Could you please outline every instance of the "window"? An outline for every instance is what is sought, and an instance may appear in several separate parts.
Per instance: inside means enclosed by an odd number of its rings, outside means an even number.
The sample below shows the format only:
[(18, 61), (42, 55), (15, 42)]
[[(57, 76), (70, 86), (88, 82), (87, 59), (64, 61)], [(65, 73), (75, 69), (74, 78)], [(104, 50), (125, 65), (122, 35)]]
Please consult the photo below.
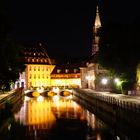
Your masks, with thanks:
[(61, 71), (61, 69), (57, 69), (57, 73), (60, 73)]
[(32, 74), (31, 73), (29, 78), (31, 79), (32, 78)]
[(36, 66), (34, 66), (34, 71), (36, 71)]
[(74, 69), (74, 73), (75, 73), (79, 70), (76, 69)]
[(65, 73), (68, 73), (69, 71), (69, 69), (65, 69)]
[(30, 72), (32, 69), (31, 65), (29, 68)]
[(38, 71), (40, 71), (40, 66), (38, 66)]
[(42, 71), (44, 71), (44, 65), (42, 68)]

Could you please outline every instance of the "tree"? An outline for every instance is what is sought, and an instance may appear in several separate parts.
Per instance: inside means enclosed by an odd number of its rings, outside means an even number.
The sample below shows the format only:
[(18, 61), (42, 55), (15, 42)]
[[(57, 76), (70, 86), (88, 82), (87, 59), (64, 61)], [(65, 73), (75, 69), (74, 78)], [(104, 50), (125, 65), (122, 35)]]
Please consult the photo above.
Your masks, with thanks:
[(125, 79), (126, 82), (123, 83), (123, 88), (127, 89), (125, 90), (130, 90), (134, 88), (134, 84), (136, 83), (136, 68), (139, 62), (140, 62), (140, 58), (139, 51), (140, 53), (140, 48), (139, 43), (140, 45), (140, 39), (138, 39), (139, 31), (139, 30), (138, 26), (134, 26), (134, 24), (127, 25), (125, 24), (116, 24), (112, 23), (104, 26), (101, 29), (100, 35), (100, 39), (99, 50), (100, 48), (99, 55), (99, 63), (104, 67), (110, 71), (111, 71), (112, 75), (119, 76), (124, 79)]
[(1, 65), (0, 72), (0, 86), (5, 87), (8, 89), (9, 89), (10, 82), (15, 82), (19, 77), (19, 73), (23, 71), (25, 68), (24, 64), (20, 60), (21, 56), (22, 58), (21, 54), (20, 54), (23, 47), (18, 43), (8, 37), (8, 33), (10, 32), (11, 27), (7, 19), (6, 20), (6, 15), (0, 13), (0, 18), (2, 19), (0, 23), (0, 67)]

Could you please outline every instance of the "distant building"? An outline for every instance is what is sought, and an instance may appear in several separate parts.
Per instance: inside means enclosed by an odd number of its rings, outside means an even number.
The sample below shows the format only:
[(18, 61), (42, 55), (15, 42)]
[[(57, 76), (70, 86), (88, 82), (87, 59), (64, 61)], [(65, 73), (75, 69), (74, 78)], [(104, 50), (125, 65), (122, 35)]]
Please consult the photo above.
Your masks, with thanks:
[(66, 65), (57, 66), (54, 68), (51, 74), (51, 86), (66, 87), (79, 87), (80, 89), (81, 85), (81, 77), (80, 70), (79, 66), (71, 64), (64, 64)]
[(36, 46), (32, 47), (26, 47), (23, 51), (23, 60), (21, 60), (25, 63), (26, 67), (25, 71), (20, 75), (19, 81), (16, 82), (16, 85), (20, 87), (23, 86), (24, 86), (25, 89), (28, 89), (32, 87), (39, 87), (43, 86), (46, 87), (51, 86), (51, 82), (50, 75), (55, 66), (55, 61), (54, 59), (50, 59), (47, 53), (46, 49), (42, 43), (38, 43)]

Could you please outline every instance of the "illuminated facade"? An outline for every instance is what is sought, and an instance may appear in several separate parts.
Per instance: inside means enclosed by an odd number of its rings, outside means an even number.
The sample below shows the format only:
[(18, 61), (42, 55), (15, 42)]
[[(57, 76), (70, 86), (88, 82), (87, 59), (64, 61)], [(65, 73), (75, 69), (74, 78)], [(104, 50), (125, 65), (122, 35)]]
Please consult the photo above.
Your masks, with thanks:
[(51, 74), (51, 84), (52, 86), (67, 87), (81, 87), (81, 79), (80, 68), (77, 66), (73, 66), (69, 64), (61, 66), (56, 66)]
[[(36, 45), (38, 46), (33, 47), (29, 47), (24, 49), (23, 54), (24, 55), (23, 58), (24, 58), (23, 60), (26, 66), (25, 72), (22, 73), (18, 82), (19, 84), (19, 86), (24, 85), (24, 88), (27, 89), (31, 88), (32, 87), (42, 87), (40, 86), (46, 87), (51, 86), (51, 82), (50, 75), (55, 66), (55, 61), (52, 59), (50, 59), (45, 49), (45, 46), (40, 43)], [(22, 80), (21, 78), (22, 76)], [(21, 83), (22, 81), (22, 85)]]
[(140, 94), (140, 64), (138, 64), (136, 74), (137, 81), (136, 86), (136, 92), (139, 96)]

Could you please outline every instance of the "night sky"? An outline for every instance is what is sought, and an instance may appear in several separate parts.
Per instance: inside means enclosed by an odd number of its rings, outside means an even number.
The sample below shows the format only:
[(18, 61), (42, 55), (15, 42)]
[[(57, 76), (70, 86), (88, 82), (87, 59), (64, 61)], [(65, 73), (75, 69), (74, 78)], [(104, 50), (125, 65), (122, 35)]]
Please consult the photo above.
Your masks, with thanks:
[[(92, 2), (77, 2), (77, 3), (73, 1), (69, 2), (68, 1), (64, 2), (60, 2), (52, 1), (53, 2), (45, 1), (40, 1), (42, 0), (36, 2), (32, 0), (27, 0), (29, 1), (23, 0), (25, 1), (11, 1), (6, 3), (7, 11), (10, 21), (12, 28), (10, 36), (16, 40), (24, 44), (33, 46), (39, 41), (43, 42), (47, 46), (48, 54), (51, 55), (65, 55), (75, 57), (81, 57), (90, 56), (91, 54), (92, 31), (92, 27), (94, 23), (95, 11), (96, 6), (97, 2), (96, 0), (92, 0)], [(138, 5), (136, 0), (131, 1), (129, 0), (107, 0), (109, 1), (100, 0), (98, 2), (102, 24), (112, 21), (115, 22), (126, 23), (130, 23), (138, 17), (139, 9)]]

